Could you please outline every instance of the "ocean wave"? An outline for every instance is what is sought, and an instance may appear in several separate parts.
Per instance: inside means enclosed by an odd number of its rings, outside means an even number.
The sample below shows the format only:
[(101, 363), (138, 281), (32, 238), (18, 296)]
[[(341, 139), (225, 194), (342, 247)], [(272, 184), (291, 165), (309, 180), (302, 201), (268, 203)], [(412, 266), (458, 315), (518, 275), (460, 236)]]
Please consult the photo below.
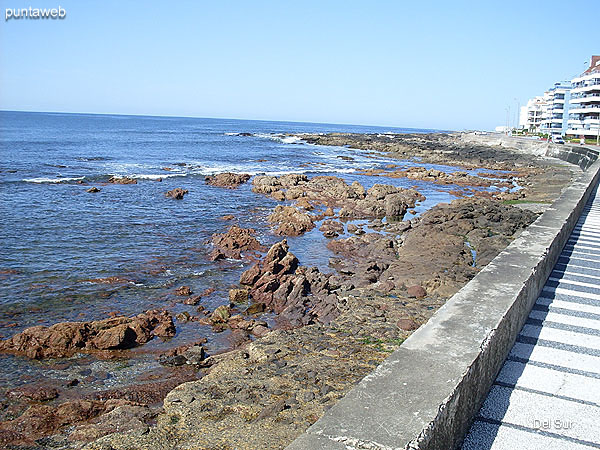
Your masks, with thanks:
[(86, 177), (81, 176), (83, 177), (71, 177), (47, 178), (43, 177), (35, 178), (30, 178), (22, 179), (23, 182), (36, 183), (61, 183), (65, 182), (82, 180)]
[(303, 139), (295, 135), (288, 135), (281, 133), (254, 133), (253, 136), (277, 141), (288, 144), (299, 144), (303, 143)]
[(281, 140), (283, 143), (290, 144), (298, 144), (303, 143), (303, 140), (300, 138), (296, 136), (288, 136), (281, 138)]

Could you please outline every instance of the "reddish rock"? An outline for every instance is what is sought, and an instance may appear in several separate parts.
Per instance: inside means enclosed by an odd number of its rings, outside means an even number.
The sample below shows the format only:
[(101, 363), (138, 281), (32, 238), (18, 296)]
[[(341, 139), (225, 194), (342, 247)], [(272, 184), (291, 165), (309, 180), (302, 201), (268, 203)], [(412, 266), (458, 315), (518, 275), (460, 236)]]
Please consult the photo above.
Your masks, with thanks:
[(55, 407), (47, 405), (34, 405), (29, 408), (21, 415), (13, 420), (0, 422), (0, 445), (6, 447), (14, 445), (21, 446), (33, 445), (36, 439), (54, 434), (61, 428), (68, 425), (72, 425), (84, 422), (94, 418), (117, 407), (129, 403), (121, 400), (113, 400), (109, 402), (94, 400), (76, 400), (63, 403)]
[(34, 401), (41, 402), (56, 399), (59, 395), (59, 391), (54, 387), (42, 382), (30, 383), (7, 391), (7, 397), (18, 399), (25, 398)]
[(418, 285), (414, 285), (407, 288), (407, 294), (409, 298), (421, 298), (426, 296), (426, 292), (424, 288)]
[(205, 180), (208, 185), (220, 187), (231, 188), (236, 188), (240, 185), (248, 181), (252, 176), (248, 174), (239, 174), (227, 172), (228, 173), (222, 173), (205, 177)]
[(407, 318), (402, 318), (398, 320), (397, 325), (399, 328), (405, 331), (413, 331), (419, 328), (419, 324), (415, 321), (413, 319)]
[(295, 207), (279, 205), (275, 207), (274, 212), (270, 215), (268, 217), (269, 222), (278, 224), (278, 228), (274, 231), (277, 235), (298, 236), (314, 228), (313, 217), (306, 213), (298, 210)]
[(88, 442), (109, 434), (117, 432), (121, 433), (135, 431), (140, 432), (145, 432), (148, 428), (147, 422), (154, 416), (153, 412), (147, 406), (131, 405), (126, 404), (119, 406), (108, 412), (99, 416), (99, 418), (92, 423), (87, 423), (79, 425), (69, 434), (69, 440), (73, 441)]
[(165, 193), (166, 198), (171, 198), (179, 200), (183, 199), (184, 197), (188, 192), (188, 190), (185, 190), (181, 188), (176, 188), (174, 189), (169, 191)]
[(256, 325), (258, 326), (253, 327), (251, 332), (252, 332), (253, 335), (258, 337), (262, 337), (269, 333), (269, 329), (265, 326), (261, 325)]
[(0, 341), (0, 352), (27, 356), (34, 359), (63, 357), (70, 356), (76, 352), (119, 349), (131, 348), (146, 343), (154, 336), (169, 337), (175, 335), (175, 330), (171, 315), (165, 311), (151, 310), (137, 316), (129, 318), (123, 316), (92, 322), (66, 322), (53, 325), (49, 327), (39, 326), (29, 328), (7, 340)]
[(326, 324), (339, 314), (337, 307), (337, 296), (331, 293), (329, 282), (329, 275), (324, 275), (316, 268), (307, 269), (303, 267), (299, 267), (297, 258), (290, 252), (286, 239), (273, 245), (263, 260), (252, 267), (242, 274), (240, 282), (250, 287), (250, 293), (255, 304), (264, 304), (265, 309), (273, 310), (293, 326), (305, 325), (316, 319)]
[(227, 221), (234, 220), (235, 218), (235, 216), (233, 215), (225, 215), (221, 217), (221, 219)]
[(95, 193), (100, 192), (100, 189), (96, 187), (92, 187), (88, 189), (87, 188), (86, 192), (91, 193)]
[(234, 225), (228, 229), (226, 233), (220, 234), (215, 234), (211, 237), (214, 248), (209, 258), (214, 261), (225, 258), (242, 259), (242, 252), (247, 252), (253, 254), (267, 250), (254, 236), (256, 232), (252, 229), (247, 229)]

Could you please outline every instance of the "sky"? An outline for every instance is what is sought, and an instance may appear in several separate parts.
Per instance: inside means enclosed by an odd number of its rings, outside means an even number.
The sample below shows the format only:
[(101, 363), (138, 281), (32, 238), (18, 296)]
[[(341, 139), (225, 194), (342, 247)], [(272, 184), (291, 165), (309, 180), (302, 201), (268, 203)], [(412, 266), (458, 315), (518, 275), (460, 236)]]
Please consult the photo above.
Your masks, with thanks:
[[(500, 1), (363, 1), (311, 0), (295, 1), (164, 1), (0, 0), (0, 110), (48, 111), (184, 116), (358, 124), (454, 130), (473, 129), (488, 130), (507, 123), (516, 124), (517, 107), (561, 80), (570, 79), (585, 70), (592, 54), (600, 54), (600, 0)], [(60, 6), (67, 12), (64, 20), (4, 20), (7, 8), (52, 8)]]

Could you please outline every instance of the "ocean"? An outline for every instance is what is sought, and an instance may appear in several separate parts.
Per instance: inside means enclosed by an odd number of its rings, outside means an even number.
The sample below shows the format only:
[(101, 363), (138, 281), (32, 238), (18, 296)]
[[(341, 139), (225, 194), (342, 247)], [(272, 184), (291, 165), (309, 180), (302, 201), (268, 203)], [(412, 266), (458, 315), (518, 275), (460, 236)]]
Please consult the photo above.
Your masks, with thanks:
[[(417, 214), (442, 201), (452, 201), (451, 190), (457, 188), (403, 179), (386, 179), (359, 175), (359, 169), (378, 169), (396, 161), (372, 152), (347, 148), (309, 145), (285, 133), (367, 132), (422, 133), (434, 130), (286, 122), (139, 116), (14, 112), (0, 111), (0, 204), (2, 220), (0, 231), (0, 335), (6, 338), (32, 325), (50, 325), (57, 322), (104, 319), (111, 313), (134, 315), (153, 308), (166, 309), (175, 314), (185, 311), (195, 314), (195, 307), (178, 304), (172, 293), (178, 286), (189, 285), (196, 294), (210, 288), (215, 291), (202, 301), (207, 310), (228, 302), (227, 295), (249, 263), (231, 260), (209, 261), (211, 235), (225, 231), (232, 224), (220, 218), (224, 215), (234, 215), (239, 226), (256, 229), (259, 240), (268, 246), (282, 238), (274, 235), (265, 218), (278, 202), (251, 192), (251, 181), (234, 190), (205, 185), (204, 176), (227, 171), (252, 174), (304, 173), (309, 176), (336, 175), (350, 182), (357, 180), (367, 188), (376, 182), (404, 187), (416, 186), (428, 199), (417, 207)], [(0, 354), (0, 386), (18, 384), (44, 376), (61, 376), (46, 364)], [(325, 246), (326, 240), (317, 228), (303, 236), (287, 239), (302, 265), (315, 265), (327, 272), (330, 254)], [(153, 341), (143, 347), (156, 351), (201, 337), (208, 337), (207, 350), (214, 353), (226, 347), (226, 332), (217, 334), (195, 323), (177, 323), (177, 336), (169, 342)], [(189, 191), (182, 201), (165, 198), (165, 192), (178, 186)], [(138, 184), (124, 185), (106, 183), (112, 175), (134, 177)], [(154, 357), (137, 356), (140, 370), (157, 365)], [(98, 383), (98, 389), (124, 381), (115, 375)], [(97, 193), (85, 192), (94, 185), (101, 190)]]

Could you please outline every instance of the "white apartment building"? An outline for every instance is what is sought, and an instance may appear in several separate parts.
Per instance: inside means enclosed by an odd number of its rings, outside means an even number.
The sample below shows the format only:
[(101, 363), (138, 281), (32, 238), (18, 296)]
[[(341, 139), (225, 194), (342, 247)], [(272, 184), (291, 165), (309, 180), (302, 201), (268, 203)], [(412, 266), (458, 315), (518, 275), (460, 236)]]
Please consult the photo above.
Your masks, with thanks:
[(519, 127), (531, 133), (540, 133), (542, 118), (547, 106), (547, 102), (542, 95), (529, 100), (528, 100), (527, 104), (521, 107), (519, 119)]
[(600, 134), (600, 55), (596, 55), (591, 57), (590, 67), (579, 76), (572, 80), (572, 84), (573, 88), (571, 92), (570, 106), (567, 134), (576, 137), (584, 136), (587, 138), (597, 138)]
[(544, 110), (542, 114), (542, 119), (540, 127), (540, 132), (556, 137), (564, 135), (568, 127), (569, 96), (571, 89), (571, 83), (567, 81), (555, 83), (554, 87), (544, 93), (544, 99), (546, 103)]

